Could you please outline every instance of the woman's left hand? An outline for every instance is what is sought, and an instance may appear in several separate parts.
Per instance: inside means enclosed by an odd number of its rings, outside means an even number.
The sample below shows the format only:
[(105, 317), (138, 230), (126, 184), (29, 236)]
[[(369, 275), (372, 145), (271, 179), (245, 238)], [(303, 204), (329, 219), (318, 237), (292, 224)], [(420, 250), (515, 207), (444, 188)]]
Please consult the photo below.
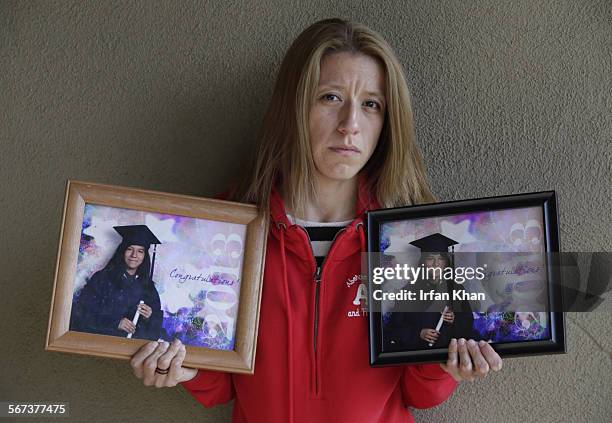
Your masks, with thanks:
[(149, 306), (143, 303), (138, 305), (138, 311), (140, 315), (147, 319), (152, 315), (152, 308)]
[(495, 351), (490, 344), (484, 341), (477, 342), (471, 339), (467, 341), (463, 338), (456, 340), (454, 337), (449, 344), (448, 357), (446, 364), (440, 364), (444, 371), (450, 374), (457, 382), (464, 381), (473, 381), (477, 378), (482, 378), (486, 377), (490, 370), (497, 371), (501, 370), (502, 366), (502, 359)]

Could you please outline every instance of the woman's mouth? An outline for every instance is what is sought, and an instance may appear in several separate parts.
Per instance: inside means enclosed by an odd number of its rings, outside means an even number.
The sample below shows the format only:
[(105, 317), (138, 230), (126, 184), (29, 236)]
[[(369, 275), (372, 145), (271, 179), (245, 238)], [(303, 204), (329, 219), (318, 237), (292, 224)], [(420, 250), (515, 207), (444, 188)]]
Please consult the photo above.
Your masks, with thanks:
[(360, 150), (357, 148), (353, 146), (341, 146), (339, 147), (330, 147), (330, 151), (331, 150), (336, 153), (346, 156), (350, 156), (360, 154)]

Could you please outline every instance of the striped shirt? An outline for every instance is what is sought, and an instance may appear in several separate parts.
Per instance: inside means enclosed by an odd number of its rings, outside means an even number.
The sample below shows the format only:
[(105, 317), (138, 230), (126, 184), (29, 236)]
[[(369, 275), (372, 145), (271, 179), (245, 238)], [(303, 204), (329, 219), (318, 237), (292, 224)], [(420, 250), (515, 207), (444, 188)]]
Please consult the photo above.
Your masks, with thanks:
[(318, 267), (321, 267), (326, 256), (337, 233), (353, 220), (349, 220), (340, 222), (316, 222), (303, 220), (287, 215), (288, 219), (291, 224), (296, 224), (304, 227), (310, 239), (313, 252)]

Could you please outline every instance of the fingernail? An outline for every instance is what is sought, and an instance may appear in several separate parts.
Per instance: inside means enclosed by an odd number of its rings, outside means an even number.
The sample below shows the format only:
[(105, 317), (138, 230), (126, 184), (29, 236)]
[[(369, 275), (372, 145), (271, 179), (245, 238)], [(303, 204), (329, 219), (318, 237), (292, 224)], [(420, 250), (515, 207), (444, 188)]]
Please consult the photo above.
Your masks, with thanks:
[(452, 338), (451, 341), (451, 343), (450, 344), (454, 346), (457, 342), (457, 339), (456, 338)]
[(472, 339), (471, 338), (468, 342), (468, 344), (471, 348), (472, 347), (476, 346), (476, 342)]
[(482, 347), (486, 345), (486, 342), (484, 340), (480, 340), (479, 342), (479, 346)]
[(461, 345), (465, 345), (465, 341), (466, 342), (464, 338), (460, 338), (459, 340), (459, 344)]

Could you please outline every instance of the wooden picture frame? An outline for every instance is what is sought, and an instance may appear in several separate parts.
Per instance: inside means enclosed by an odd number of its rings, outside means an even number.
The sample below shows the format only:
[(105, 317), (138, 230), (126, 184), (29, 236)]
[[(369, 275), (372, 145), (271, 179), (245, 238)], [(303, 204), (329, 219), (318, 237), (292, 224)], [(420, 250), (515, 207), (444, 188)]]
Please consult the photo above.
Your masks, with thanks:
[[(426, 269), (423, 256), (439, 258), (455, 271), (455, 244), (462, 246), (471, 254), (487, 254), (493, 250), (498, 256), (509, 257), (516, 251), (519, 261), (510, 262), (508, 273), (500, 273), (491, 268), (483, 272), (485, 283), (487, 274), (502, 281), (511, 296), (513, 289), (521, 289), (527, 297), (531, 288), (536, 286), (533, 282), (524, 283), (519, 276), (514, 276), (512, 265), (523, 264), (522, 259), (534, 255), (539, 261), (538, 277), (532, 276), (533, 280), (541, 279), (544, 289), (537, 291), (543, 308), (534, 310), (533, 318), (540, 317), (538, 332), (521, 332), (524, 328), (520, 327), (513, 333), (515, 321), (506, 322), (511, 311), (506, 311), (497, 304), (481, 309), (465, 308), (467, 316), (471, 315), (472, 321), (465, 325), (470, 329), (463, 332), (481, 335), (481, 339), (492, 343), (493, 348), (503, 357), (559, 353), (566, 352), (566, 344), (561, 277), (558, 258), (559, 242), (556, 196), (554, 191), (456, 201), (377, 210), (367, 212), (367, 225), (368, 255), (367, 259), (370, 363), (373, 367), (409, 363), (446, 362), (449, 344), (431, 342), (430, 333), (422, 333), (422, 329), (435, 329), (439, 340), (443, 339), (441, 329), (445, 323), (440, 306), (434, 320), (420, 326), (416, 322), (423, 322), (434, 313), (413, 310), (429, 310), (418, 304), (422, 308), (400, 309), (397, 304), (410, 303), (410, 294), (384, 297), (393, 305), (384, 307), (380, 291), (382, 270), (389, 262), (396, 266), (397, 257), (404, 251), (411, 251), (418, 260), (410, 259)], [(534, 238), (520, 248), (521, 240), (503, 238), (509, 229), (523, 230), (526, 238), (528, 226), (533, 229)], [(443, 249), (420, 249), (415, 246), (432, 245), (432, 237), (442, 241)], [(462, 331), (448, 331), (447, 340), (456, 336)], [(403, 310), (397, 315), (405, 317), (398, 319), (393, 317), (393, 310)], [(457, 326), (459, 314), (455, 314), (454, 321), (447, 324)], [(420, 287), (413, 290), (417, 299), (421, 296)], [(460, 237), (472, 237), (472, 241), (463, 243)], [(516, 308), (515, 315), (529, 311)], [(451, 284), (439, 290), (452, 290)], [(425, 251), (443, 251), (446, 256), (438, 252), (433, 254)], [(423, 281), (415, 279), (414, 288)], [(496, 234), (496, 242), (492, 241), (492, 232)], [(483, 328), (481, 321), (492, 326)], [(530, 327), (531, 321), (524, 324), (525, 329)], [(518, 288), (511, 283), (523, 283)], [(531, 270), (522, 269), (520, 275)], [(402, 321), (404, 326), (398, 325), (396, 321)], [(475, 252), (469, 251), (470, 244)], [(439, 287), (444, 284), (438, 280)]]
[[(215, 253), (214, 261), (224, 256), (241, 263), (237, 279), (219, 279), (214, 271), (213, 279), (208, 275), (186, 275), (175, 271), (173, 277), (181, 276), (173, 286), (167, 273), (163, 274), (169, 289), (184, 289), (179, 284), (188, 280), (191, 287), (200, 282), (211, 289), (203, 292), (204, 298), (201, 307), (184, 307), (171, 317), (175, 321), (179, 316), (198, 316), (188, 321), (190, 328), (185, 332), (179, 332), (177, 324), (166, 330), (166, 320), (162, 321), (162, 331), (167, 336), (190, 336), (202, 343), (203, 333), (211, 339), (223, 339), (231, 348), (220, 349), (185, 343), (187, 352), (183, 365), (190, 367), (249, 374), (254, 372), (259, 315), (267, 236), (267, 223), (254, 205), (123, 187), (75, 181), (68, 181), (66, 191), (45, 350), (123, 359), (128, 359), (149, 340), (114, 336), (86, 331), (71, 330), (71, 314), (77, 293), (76, 280), (85, 272), (89, 276), (101, 267), (100, 261), (92, 255), (86, 257), (97, 262), (97, 268), (84, 266), (84, 245), (108, 256), (109, 252), (100, 247), (103, 237), (96, 245), (96, 238), (85, 234), (91, 222), (84, 222), (86, 210), (89, 217), (101, 210), (121, 216), (123, 224), (142, 223), (142, 219), (131, 223), (125, 216), (137, 215), (152, 219), (158, 216), (175, 219), (159, 221), (169, 224), (197, 225), (205, 231), (209, 226), (230, 232), (237, 227), (242, 235), (234, 237), (233, 251), (220, 253), (219, 241), (226, 250), (231, 242), (221, 234), (206, 247)], [(237, 304), (224, 315), (211, 320), (203, 311), (213, 303), (213, 297), (233, 294), (227, 286), (224, 291), (214, 292), (215, 283), (231, 284), (239, 287), (236, 292)], [(196, 237), (198, 248), (210, 241), (186, 231), (174, 244), (166, 243), (165, 247), (187, 248), (187, 235)], [(101, 225), (100, 234), (113, 232), (110, 225), (117, 222), (100, 219)], [(148, 280), (152, 282), (158, 274), (156, 266)], [(160, 294), (155, 280), (161, 308), (165, 292)], [(203, 260), (212, 263), (212, 259), (200, 253)], [(162, 266), (161, 252), (157, 252), (158, 263)], [(181, 259), (190, 255), (178, 255)], [(219, 265), (214, 269), (225, 269)], [(198, 326), (203, 332), (197, 333)], [(156, 261), (154, 252), (152, 262)]]

